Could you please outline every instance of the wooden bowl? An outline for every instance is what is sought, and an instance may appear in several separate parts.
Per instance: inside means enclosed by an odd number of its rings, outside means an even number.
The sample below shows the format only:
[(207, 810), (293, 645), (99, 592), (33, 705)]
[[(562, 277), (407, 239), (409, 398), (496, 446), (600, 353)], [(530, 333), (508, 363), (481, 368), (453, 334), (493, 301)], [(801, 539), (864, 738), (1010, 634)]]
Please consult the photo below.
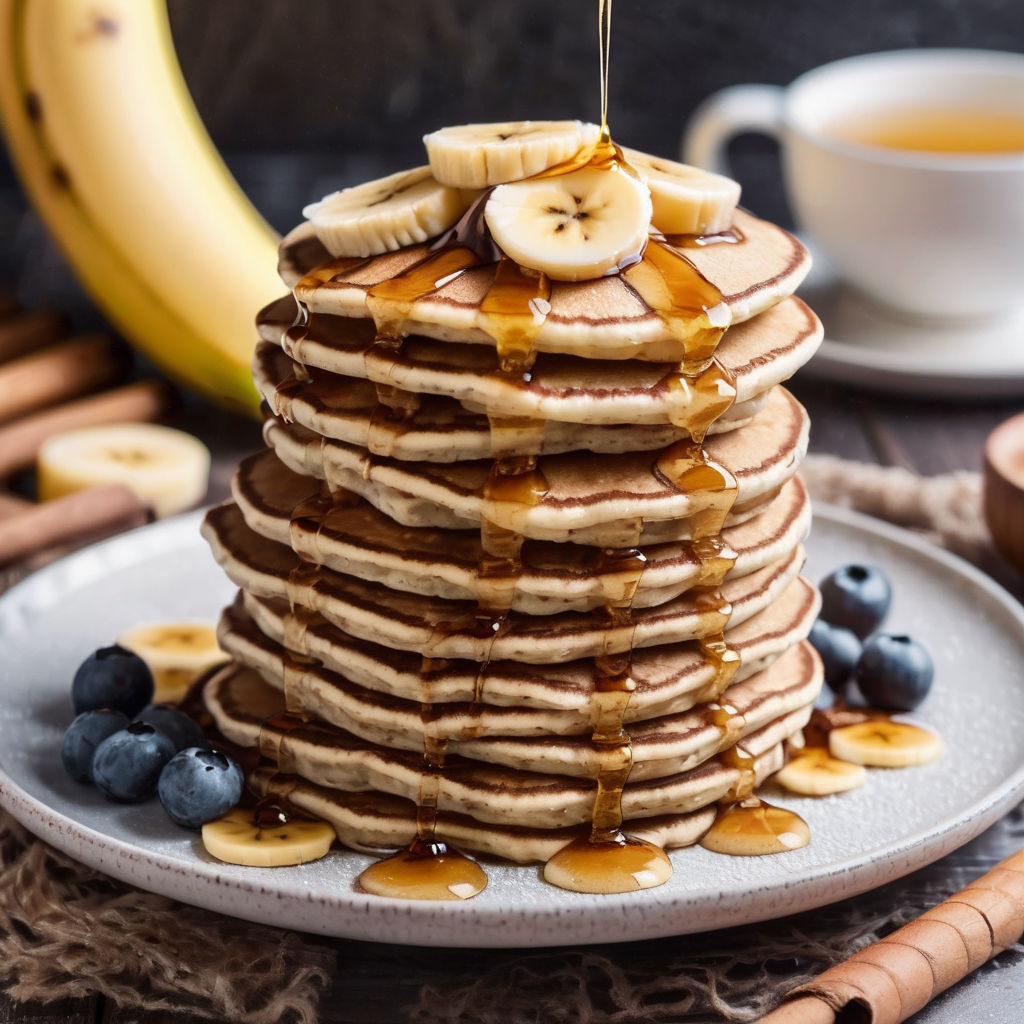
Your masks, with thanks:
[(988, 437), (984, 451), (984, 479), (983, 496), (985, 517), (995, 544), (1012, 564), (1024, 572), (1024, 412), (1000, 424)]

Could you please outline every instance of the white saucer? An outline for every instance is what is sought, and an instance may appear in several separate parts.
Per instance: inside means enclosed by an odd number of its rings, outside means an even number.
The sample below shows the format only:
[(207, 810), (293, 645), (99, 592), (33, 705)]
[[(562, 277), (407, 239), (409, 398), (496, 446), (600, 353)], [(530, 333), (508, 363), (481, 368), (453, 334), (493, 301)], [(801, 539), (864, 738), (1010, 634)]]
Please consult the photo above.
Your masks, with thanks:
[(826, 337), (815, 357), (800, 371), (801, 375), (907, 396), (967, 399), (1024, 396), (1024, 316), (980, 324), (917, 323), (871, 303), (842, 282), (833, 266), (811, 245), (814, 267), (798, 294), (811, 306), (823, 322)]

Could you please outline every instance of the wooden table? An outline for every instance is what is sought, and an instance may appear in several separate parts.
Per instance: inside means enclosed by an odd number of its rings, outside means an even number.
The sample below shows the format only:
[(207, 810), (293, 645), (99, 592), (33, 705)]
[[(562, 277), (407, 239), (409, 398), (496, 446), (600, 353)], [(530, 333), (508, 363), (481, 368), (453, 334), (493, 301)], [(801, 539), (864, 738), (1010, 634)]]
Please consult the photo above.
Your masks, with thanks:
[[(934, 474), (959, 469), (980, 469), (983, 438), (999, 421), (1024, 408), (1024, 400), (953, 405), (855, 393), (807, 379), (794, 382), (793, 389), (813, 417), (812, 450)], [(446, 1004), (450, 995), (481, 976), (505, 977), (528, 957), (533, 968), (553, 973), (558, 966), (574, 962), (579, 950), (455, 950), (412, 948), (343, 940), (310, 939), (333, 953), (337, 966), (332, 985), (321, 1001), (323, 1022), (407, 1022), (426, 985), (436, 993), (437, 1005)], [(795, 929), (826, 934), (860, 911), (904, 905), (923, 910), (922, 893), (934, 902), (964, 885), (1024, 844), (1024, 814), (1020, 807), (966, 847), (907, 878), (830, 908), (759, 926), (760, 935), (788, 935)], [(938, 999), (914, 1019), (919, 1024), (950, 1024), (970, 1019), (1003, 1024), (1020, 1021), (1024, 996), (1024, 959), (1010, 950), (966, 982)], [(625, 973), (626, 979), (671, 973), (674, 964), (703, 955), (712, 947), (742, 954), (749, 942), (750, 929), (738, 928), (706, 935), (597, 947), (590, 950)], [(217, 453), (211, 498), (225, 494), (228, 476), (239, 455), (260, 445), (256, 426), (196, 406), (184, 425), (213, 439)], [(129, 1021), (145, 1024), (165, 1019), (165, 1015), (122, 1010), (100, 998), (43, 1005), (16, 1004), (0, 993), (0, 1021)], [(783, 991), (795, 964), (784, 960), (767, 964), (771, 983)], [(644, 1019), (668, 1022), (655, 1006)], [(552, 1019), (551, 1007), (534, 1018)], [(559, 999), (554, 985), (545, 994)]]

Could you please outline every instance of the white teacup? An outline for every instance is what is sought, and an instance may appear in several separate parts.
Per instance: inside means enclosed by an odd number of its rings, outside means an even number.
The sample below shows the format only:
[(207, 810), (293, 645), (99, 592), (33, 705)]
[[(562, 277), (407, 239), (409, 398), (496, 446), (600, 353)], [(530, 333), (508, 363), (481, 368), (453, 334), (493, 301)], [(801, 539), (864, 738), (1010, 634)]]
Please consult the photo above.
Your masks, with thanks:
[[(848, 58), (808, 72), (786, 87), (744, 84), (715, 93), (696, 110), (683, 139), (683, 160), (729, 175), (726, 145), (738, 133), (757, 132), (776, 137), (781, 145), (786, 190), (798, 224), (836, 266), (841, 276), (868, 297), (894, 310), (918, 318), (995, 318), (1024, 311), (1024, 82), (1024, 54), (969, 50), (906, 50)], [(901, 123), (922, 125), (930, 118), (950, 129), (949, 145), (955, 143), (955, 125), (980, 112), (974, 123), (1001, 122), (991, 129), (1000, 152), (945, 152), (892, 147), (893, 143), (853, 141), (844, 124)], [(926, 110), (931, 112), (904, 118), (901, 112)]]

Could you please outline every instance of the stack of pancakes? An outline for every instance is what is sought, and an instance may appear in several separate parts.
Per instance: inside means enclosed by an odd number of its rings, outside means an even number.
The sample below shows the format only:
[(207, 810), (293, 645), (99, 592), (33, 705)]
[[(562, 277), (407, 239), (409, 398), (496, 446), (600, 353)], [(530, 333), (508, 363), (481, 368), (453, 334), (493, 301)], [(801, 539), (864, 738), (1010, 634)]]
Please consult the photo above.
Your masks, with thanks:
[[(251, 786), (332, 823), (343, 845), (363, 850), (398, 849), (415, 838), (427, 804), (433, 839), (520, 862), (542, 861), (594, 828), (598, 790), (621, 810), (621, 831), (667, 848), (693, 843), (709, 828), (721, 803), (741, 798), (782, 764), (784, 743), (804, 726), (820, 686), (820, 667), (805, 638), (817, 610), (816, 591), (799, 576), (811, 511), (796, 472), (807, 443), (807, 415), (779, 384), (811, 357), (822, 335), (816, 317), (792, 294), (809, 267), (805, 250), (787, 233), (738, 211), (733, 232), (671, 253), (732, 317), (708, 374), (690, 373), (670, 311), (644, 300), (625, 275), (553, 284), (525, 317), (493, 312), (502, 265), (483, 260), (449, 273), (442, 249), (421, 244), (367, 259), (331, 258), (307, 223), (281, 243), (281, 277), (294, 293), (261, 311), (253, 374), (270, 410), (263, 433), (269, 448), (239, 465), (230, 502), (210, 511), (203, 532), (240, 594), (221, 619), (220, 640), (233, 659), (206, 686), (205, 702), (223, 735), (264, 754)], [(629, 775), (615, 784), (608, 765), (608, 735)]]

